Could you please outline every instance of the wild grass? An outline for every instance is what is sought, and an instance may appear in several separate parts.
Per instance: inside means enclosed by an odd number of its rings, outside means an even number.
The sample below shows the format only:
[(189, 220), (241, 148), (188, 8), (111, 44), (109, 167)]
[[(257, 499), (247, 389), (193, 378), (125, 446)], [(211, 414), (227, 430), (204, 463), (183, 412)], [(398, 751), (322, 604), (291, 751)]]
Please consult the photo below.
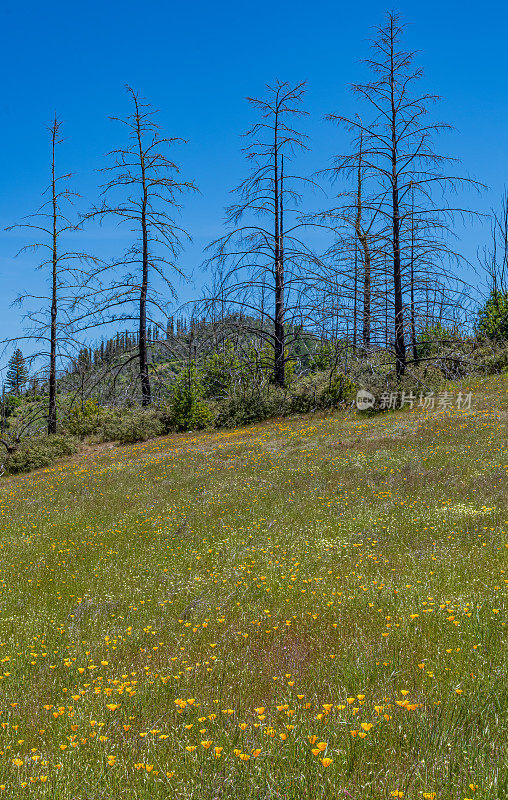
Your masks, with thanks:
[(99, 449), (31, 474), (2, 480), (0, 487), (0, 797), (68, 800), (268, 798), (322, 800), (404, 797), (408, 800), (500, 800), (507, 796), (506, 755), (503, 745), (506, 703), (506, 666), (504, 604), (507, 535), (506, 376), (472, 383), (473, 405), (470, 412), (423, 413), (417, 409), (367, 417), (351, 412), (277, 420), (233, 431), (177, 435), (133, 446)]

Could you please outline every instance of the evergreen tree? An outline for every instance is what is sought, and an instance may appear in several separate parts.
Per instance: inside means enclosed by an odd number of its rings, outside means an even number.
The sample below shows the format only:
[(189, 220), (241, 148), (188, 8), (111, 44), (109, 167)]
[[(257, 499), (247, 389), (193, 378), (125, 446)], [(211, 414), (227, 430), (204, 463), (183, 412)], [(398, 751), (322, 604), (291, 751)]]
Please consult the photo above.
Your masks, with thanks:
[(504, 340), (508, 340), (508, 292), (502, 292), (497, 289), (493, 289), (488, 299), (483, 307), (478, 311), (478, 324), (477, 328), (479, 335), (486, 338), (500, 341)]
[(23, 387), (26, 383), (28, 379), (28, 375), (25, 360), (20, 349), (18, 347), (14, 352), (9, 362), (6, 378), (6, 390), (14, 394), (19, 395)]

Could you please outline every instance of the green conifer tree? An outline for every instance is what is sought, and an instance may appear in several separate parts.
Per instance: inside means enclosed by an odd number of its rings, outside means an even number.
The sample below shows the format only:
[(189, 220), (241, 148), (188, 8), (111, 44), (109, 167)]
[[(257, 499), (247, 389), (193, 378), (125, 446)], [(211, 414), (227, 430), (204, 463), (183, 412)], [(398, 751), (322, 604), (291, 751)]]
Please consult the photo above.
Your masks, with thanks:
[(7, 391), (16, 395), (20, 394), (28, 379), (28, 374), (25, 360), (20, 349), (18, 347), (14, 352), (9, 362), (6, 378), (5, 387)]

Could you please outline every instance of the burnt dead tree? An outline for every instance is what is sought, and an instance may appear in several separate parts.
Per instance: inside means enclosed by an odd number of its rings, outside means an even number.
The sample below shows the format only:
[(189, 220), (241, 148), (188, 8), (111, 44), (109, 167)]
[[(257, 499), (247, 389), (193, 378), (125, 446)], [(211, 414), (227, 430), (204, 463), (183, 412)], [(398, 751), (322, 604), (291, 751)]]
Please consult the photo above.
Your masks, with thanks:
[(423, 72), (415, 63), (415, 53), (404, 49), (402, 42), (405, 27), (395, 13), (388, 13), (383, 25), (376, 30), (371, 46), (371, 56), (365, 62), (373, 76), (371, 81), (353, 85), (353, 90), (363, 106), (362, 115), (350, 118), (337, 114), (328, 114), (328, 119), (346, 127), (355, 136), (351, 152), (335, 158), (335, 173), (351, 173), (362, 163), (368, 176), (368, 189), (362, 205), (364, 212), (377, 215), (391, 274), (391, 306), (393, 310), (393, 342), (397, 376), (402, 377), (407, 366), (406, 318), (408, 307), (405, 296), (408, 267), (408, 243), (416, 231), (429, 243), (435, 243), (436, 258), (431, 266), (428, 260), (429, 278), (441, 276), (445, 285), (447, 280), (442, 263), (443, 253), (449, 261), (458, 257), (449, 244), (449, 224), (457, 212), (466, 213), (466, 209), (450, 207), (444, 199), (447, 189), (456, 189), (462, 182), (478, 186), (475, 181), (449, 174), (447, 168), (453, 161), (434, 150), (434, 138), (450, 126), (427, 119), (430, 109), (439, 99), (436, 95), (421, 93), (418, 88)]
[[(307, 149), (305, 135), (296, 128), (296, 121), (307, 113), (301, 107), (304, 91), (304, 82), (293, 86), (286, 82), (279, 82), (267, 87), (266, 98), (247, 98), (260, 118), (244, 135), (249, 142), (243, 151), (252, 170), (234, 191), (239, 199), (226, 210), (227, 233), (208, 247), (213, 252), (208, 263), (222, 280), (218, 292), (223, 301), (259, 318), (259, 326), (253, 332), (273, 346), (273, 382), (280, 387), (285, 385), (286, 349), (292, 340), (288, 330), (294, 322), (298, 306), (297, 298), (301, 289), (299, 278), (303, 264), (315, 258), (300, 237), (306, 224), (297, 212), (304, 184), (313, 182), (293, 172), (292, 166), (296, 152)], [(266, 302), (271, 295), (271, 303)]]
[[(338, 205), (318, 214), (324, 225), (333, 230), (334, 242), (325, 255), (324, 260), (332, 265), (328, 270), (330, 275), (336, 270), (336, 279), (343, 282), (342, 294), (345, 308), (352, 303), (353, 309), (353, 347), (367, 353), (371, 351), (374, 322), (375, 287), (373, 283), (378, 266), (381, 232), (379, 228), (379, 209), (373, 208), (372, 198), (365, 195), (369, 187), (369, 165), (363, 161), (363, 134), (361, 130), (357, 140), (356, 162), (342, 156), (335, 157), (332, 167), (321, 171), (334, 184), (343, 177), (352, 185), (337, 194)], [(360, 301), (361, 295), (361, 335), (359, 344), (357, 333)], [(329, 283), (330, 277), (322, 283)]]
[(34, 350), (29, 359), (31, 365), (42, 363), (39, 376), (48, 389), (47, 416), (47, 433), (54, 434), (57, 430), (57, 389), (59, 364), (69, 361), (80, 345), (78, 336), (83, 321), (77, 308), (78, 299), (82, 286), (83, 265), (95, 263), (95, 259), (84, 253), (67, 248), (67, 235), (79, 230), (79, 223), (69, 218), (70, 210), (77, 195), (69, 186), (70, 173), (59, 173), (57, 166), (57, 153), (61, 142), (61, 123), (56, 116), (48, 127), (51, 149), (50, 184), (42, 195), (46, 198), (38, 211), (7, 230), (22, 229), (34, 240), (22, 248), (19, 253), (41, 253), (42, 259), (36, 267), (44, 273), (48, 291), (44, 294), (23, 293), (16, 302), (35, 306), (25, 314), (26, 334), (16, 340), (30, 340), (34, 345)]
[(508, 292), (508, 190), (504, 190), (499, 210), (493, 209), (490, 216), (491, 232), (490, 245), (484, 248), (480, 258), (480, 264), (488, 280), (488, 292), (492, 297), (497, 298)]
[(127, 225), (133, 235), (132, 243), (124, 255), (96, 272), (94, 277), (100, 279), (102, 287), (95, 292), (96, 311), (101, 311), (103, 322), (136, 321), (139, 339), (136, 355), (141, 389), (142, 406), (150, 405), (152, 397), (149, 369), (149, 345), (146, 328), (150, 324), (159, 327), (159, 319), (166, 316), (167, 302), (165, 295), (175, 296), (171, 276), (183, 274), (176, 264), (182, 249), (182, 240), (191, 238), (176, 219), (181, 207), (180, 198), (185, 192), (196, 191), (194, 182), (181, 180), (179, 167), (169, 156), (172, 146), (185, 140), (160, 136), (160, 127), (155, 120), (157, 112), (127, 85), (133, 111), (125, 118), (112, 118), (126, 128), (128, 142), (126, 146), (108, 153), (111, 163), (102, 171), (112, 177), (102, 188), (103, 202), (86, 215), (87, 219), (114, 218), (119, 225)]

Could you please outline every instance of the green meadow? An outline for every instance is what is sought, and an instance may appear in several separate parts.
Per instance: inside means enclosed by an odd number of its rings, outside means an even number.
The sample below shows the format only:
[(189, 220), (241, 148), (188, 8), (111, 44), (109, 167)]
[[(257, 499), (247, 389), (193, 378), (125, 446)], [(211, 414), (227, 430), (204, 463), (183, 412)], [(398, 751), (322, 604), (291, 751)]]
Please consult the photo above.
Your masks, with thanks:
[(506, 436), (508, 378), (501, 376), (448, 387), (472, 392), (471, 410), (404, 410), (367, 416), (352, 410), (275, 420), (240, 429), (175, 435), (132, 446), (97, 445), (48, 469), (0, 480), (0, 797), (70, 800), (222, 800), (235, 798), (252, 800), (382, 800), (394, 797), (409, 800), (505, 800), (508, 790), (505, 742), (507, 705), (505, 602), (508, 531)]

